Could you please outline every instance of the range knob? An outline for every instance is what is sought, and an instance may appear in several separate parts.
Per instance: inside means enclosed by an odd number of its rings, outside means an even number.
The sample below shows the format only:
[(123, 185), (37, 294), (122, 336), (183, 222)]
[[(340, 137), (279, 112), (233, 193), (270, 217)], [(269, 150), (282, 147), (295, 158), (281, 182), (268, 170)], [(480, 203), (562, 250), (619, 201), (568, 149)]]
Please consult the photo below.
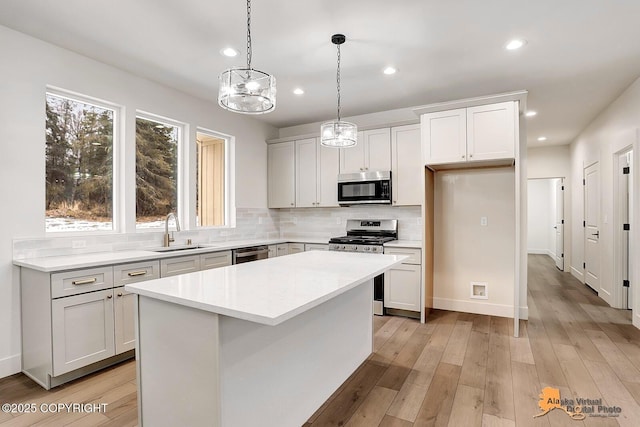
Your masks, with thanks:
[(365, 246), (364, 249), (365, 251), (369, 251), (372, 249), (368, 246)]

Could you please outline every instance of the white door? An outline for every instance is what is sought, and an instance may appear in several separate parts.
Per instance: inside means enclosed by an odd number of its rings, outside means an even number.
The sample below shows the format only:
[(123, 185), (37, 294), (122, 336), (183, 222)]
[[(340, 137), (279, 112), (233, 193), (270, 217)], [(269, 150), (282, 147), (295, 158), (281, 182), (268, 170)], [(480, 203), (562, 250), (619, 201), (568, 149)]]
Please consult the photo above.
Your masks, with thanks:
[(364, 132), (358, 132), (357, 137), (357, 144), (352, 147), (339, 149), (340, 151), (340, 174), (353, 173), (359, 173), (364, 171), (365, 145), (364, 136)]
[(339, 206), (337, 196), (337, 181), (340, 170), (339, 166), (340, 164), (340, 150), (332, 147), (325, 147), (318, 143), (318, 147), (317, 186), (316, 192), (318, 199), (316, 206), (325, 207), (335, 207)]
[(514, 101), (500, 103), (467, 108), (467, 149), (468, 161), (510, 158), (515, 157), (515, 123), (517, 119)]
[(119, 354), (135, 348), (135, 319), (134, 321), (136, 299), (137, 295), (124, 290), (124, 287), (114, 288), (114, 317), (115, 339), (115, 353)]
[(556, 256), (556, 267), (562, 271), (564, 270), (564, 208), (563, 204), (564, 198), (564, 190), (563, 179), (556, 179), (556, 208), (555, 223), (554, 227), (556, 240), (555, 244), (556, 248), (555, 252)]
[(268, 203), (270, 208), (289, 208), (295, 206), (295, 156), (294, 141), (268, 145)]
[[(623, 302), (622, 308), (628, 309), (632, 309), (632, 299), (630, 277), (631, 269), (630, 263), (631, 247), (630, 230), (632, 199), (633, 195), (632, 188), (633, 178), (631, 165), (632, 157), (632, 150), (621, 155), (619, 160), (620, 172), (619, 189), (622, 232), (622, 249), (621, 253), (622, 257)], [(629, 223), (629, 226), (624, 225)]]
[(295, 177), (296, 207), (315, 207), (317, 202), (316, 188), (317, 186), (317, 172), (316, 168), (317, 164), (317, 156), (316, 138), (309, 138), (295, 141)]
[(585, 283), (597, 292), (599, 288), (600, 258), (599, 233), (599, 226), (600, 220), (599, 216), (600, 208), (599, 165), (597, 162), (592, 165), (584, 169), (584, 211), (585, 215), (584, 224), (584, 265)]

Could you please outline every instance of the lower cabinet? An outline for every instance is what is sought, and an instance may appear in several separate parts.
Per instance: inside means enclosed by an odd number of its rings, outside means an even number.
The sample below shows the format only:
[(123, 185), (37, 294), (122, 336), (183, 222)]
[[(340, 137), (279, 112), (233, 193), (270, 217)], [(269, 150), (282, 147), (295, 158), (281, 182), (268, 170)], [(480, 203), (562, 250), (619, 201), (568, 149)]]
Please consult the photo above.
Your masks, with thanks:
[(232, 265), (232, 255), (231, 251), (226, 251), (222, 252), (217, 252), (200, 255), (200, 270), (212, 269)]
[(288, 246), (288, 254), (292, 254), (302, 252), (304, 252), (305, 248), (305, 244), (301, 243), (289, 243)]
[(384, 304), (385, 308), (397, 309), (416, 312), (420, 312), (421, 290), (421, 250), (410, 248), (385, 248), (384, 253), (396, 255), (408, 255), (409, 257), (404, 263), (395, 266), (385, 273), (384, 288)]
[(198, 271), (200, 270), (200, 255), (193, 255), (189, 256), (184, 256), (172, 258), (160, 259), (160, 277), (167, 277), (182, 274)]
[(328, 250), (328, 244), (305, 244), (304, 247), (305, 247), (305, 251), (318, 250)]
[(289, 253), (289, 244), (287, 243), (283, 243), (285, 244), (280, 244), (276, 245), (276, 256), (281, 256), (290, 254)]
[(115, 342), (115, 354), (120, 354), (135, 348), (135, 310), (136, 294), (128, 292), (122, 287), (114, 288), (114, 320)]

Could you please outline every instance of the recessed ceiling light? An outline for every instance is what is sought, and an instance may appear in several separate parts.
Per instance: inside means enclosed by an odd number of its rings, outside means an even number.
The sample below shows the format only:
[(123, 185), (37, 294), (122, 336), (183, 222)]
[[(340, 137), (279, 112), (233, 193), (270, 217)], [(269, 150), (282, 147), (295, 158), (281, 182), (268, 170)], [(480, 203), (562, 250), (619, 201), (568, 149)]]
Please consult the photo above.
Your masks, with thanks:
[(234, 57), (238, 55), (238, 51), (235, 50), (235, 49), (228, 47), (220, 51), (225, 56), (230, 57)]
[(537, 112), (532, 110), (528, 110), (530, 111), (527, 111), (525, 115), (527, 116), (525, 117), (532, 117), (537, 115)]
[(543, 136), (539, 137), (536, 139), (541, 142), (546, 141), (547, 139), (547, 137)]
[(304, 90), (300, 88), (297, 88), (293, 90), (293, 93), (296, 95), (300, 95), (304, 94)]
[(393, 67), (389, 66), (383, 70), (383, 72), (384, 74), (389, 75), (395, 74), (397, 71), (397, 69)]
[(522, 47), (526, 44), (526, 41), (521, 39), (513, 39), (506, 44), (505, 47), (508, 50), (516, 50)]

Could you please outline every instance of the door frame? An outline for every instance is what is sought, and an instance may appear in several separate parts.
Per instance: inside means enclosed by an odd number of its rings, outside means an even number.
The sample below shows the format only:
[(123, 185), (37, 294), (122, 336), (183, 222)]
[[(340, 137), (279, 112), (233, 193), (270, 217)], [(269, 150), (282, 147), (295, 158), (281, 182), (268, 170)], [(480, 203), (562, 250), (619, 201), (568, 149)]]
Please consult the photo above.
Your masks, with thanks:
[[(545, 181), (560, 180), (561, 184), (564, 188), (562, 196), (563, 212), (564, 227), (562, 236), (563, 244), (563, 253), (566, 255), (567, 251), (567, 244), (566, 231), (568, 228), (567, 208), (567, 202), (566, 198), (568, 193), (567, 192), (567, 178), (562, 176), (545, 176), (543, 177), (534, 177), (526, 179), (527, 185), (531, 181)], [(567, 260), (567, 256), (564, 257), (565, 260), (562, 272), (570, 272)], [(529, 201), (529, 194), (527, 191), (527, 205)], [(530, 224), (527, 221), (527, 226)], [(529, 253), (527, 249), (527, 254)], [(554, 263), (555, 265), (555, 258)]]
[[(613, 154), (613, 230), (614, 276), (614, 282), (612, 300), (612, 307), (620, 309), (625, 309), (624, 300), (625, 293), (622, 285), (624, 264), (623, 257), (624, 232), (622, 228), (623, 221), (622, 216), (622, 208), (620, 174), (622, 166), (621, 161), (621, 157), (633, 150), (633, 145), (631, 144)], [(629, 205), (630, 212), (629, 221), (633, 223), (633, 206)], [(629, 277), (631, 280), (631, 267), (632, 261), (629, 257)], [(630, 180), (634, 177), (635, 173), (632, 160), (632, 173)], [(633, 301), (629, 301), (629, 306), (633, 309)], [(632, 197), (630, 204), (635, 203)], [(632, 242), (631, 236), (629, 232), (630, 242)], [(633, 186), (632, 181), (629, 185)], [(631, 252), (628, 256), (632, 256)]]

